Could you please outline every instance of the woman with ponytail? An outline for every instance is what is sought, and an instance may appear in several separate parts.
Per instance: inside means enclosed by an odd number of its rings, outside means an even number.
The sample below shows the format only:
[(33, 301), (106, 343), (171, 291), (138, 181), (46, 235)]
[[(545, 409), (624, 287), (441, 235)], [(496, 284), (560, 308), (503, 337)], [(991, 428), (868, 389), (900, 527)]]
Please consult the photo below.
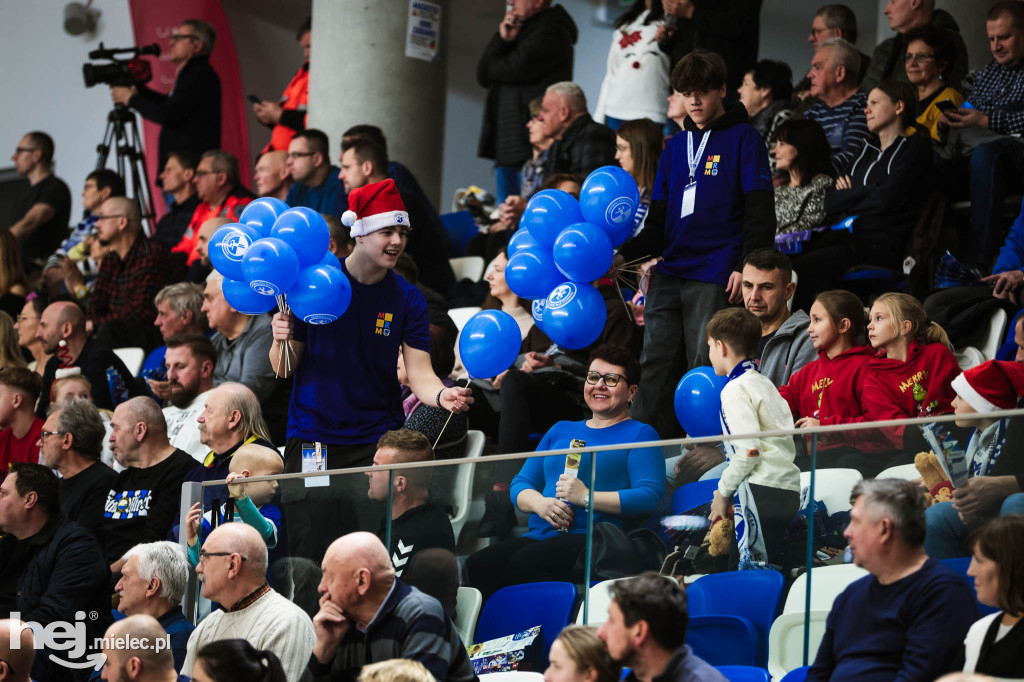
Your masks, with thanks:
[(205, 645), (198, 651), (191, 678), (192, 682), (288, 682), (279, 658), (271, 650), (257, 650), (245, 639), (228, 639), (215, 641)]
[[(953, 412), (952, 401), (956, 394), (952, 387), (952, 380), (961, 373), (945, 331), (937, 324), (928, 320), (922, 304), (910, 295), (899, 293), (886, 293), (878, 298), (871, 309), (868, 330), (868, 340), (877, 353), (871, 362), (871, 369), (865, 381), (863, 399), (870, 421), (936, 416)], [(896, 448), (903, 448), (903, 427), (884, 430)]]

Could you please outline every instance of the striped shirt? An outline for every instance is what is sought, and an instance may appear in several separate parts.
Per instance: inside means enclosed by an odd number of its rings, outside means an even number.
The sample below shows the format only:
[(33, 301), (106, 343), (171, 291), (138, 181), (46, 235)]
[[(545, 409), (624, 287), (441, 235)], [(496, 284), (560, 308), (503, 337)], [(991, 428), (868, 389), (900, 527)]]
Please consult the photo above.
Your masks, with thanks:
[(342, 639), (330, 663), (321, 665), (314, 655), (310, 657), (308, 668), (314, 680), (344, 681), (357, 679), (363, 665), (399, 658), (409, 659), (421, 662), (437, 680), (452, 682), (470, 682), (478, 679), (469, 660), (465, 646), (451, 621), (437, 600), (396, 579), (394, 586), (374, 617), (363, 632), (351, 626)]
[(1006, 67), (993, 60), (975, 76), (974, 87), (968, 99), (973, 107), (985, 113), (989, 118), (989, 128), (995, 132), (1007, 135), (1019, 135), (1024, 133), (1024, 63), (1013, 67)]
[(821, 100), (807, 109), (805, 118), (819, 123), (825, 131), (832, 151), (831, 159), (837, 173), (844, 174), (857, 154), (861, 151), (865, 140), (869, 135), (864, 112), (868, 95), (863, 91), (858, 91), (835, 107), (830, 107)]

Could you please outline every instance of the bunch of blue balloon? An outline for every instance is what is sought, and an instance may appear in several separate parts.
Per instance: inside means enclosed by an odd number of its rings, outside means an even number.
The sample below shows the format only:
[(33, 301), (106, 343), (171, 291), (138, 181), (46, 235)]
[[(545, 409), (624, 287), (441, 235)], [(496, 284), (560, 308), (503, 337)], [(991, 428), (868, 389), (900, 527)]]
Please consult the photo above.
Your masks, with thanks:
[(542, 190), (531, 197), (508, 247), (509, 259), (505, 272), (506, 284), (520, 297), (534, 301), (533, 314), (536, 323), (557, 345), (570, 349), (584, 348), (597, 340), (604, 328), (607, 314), (603, 297), (592, 284), (610, 270), (615, 249), (631, 235), (639, 198), (638, 187), (632, 177), (619, 166), (604, 166), (592, 172), (583, 184), (579, 201), (561, 190)]
[(694, 368), (687, 372), (678, 383), (674, 397), (674, 407), (678, 421), (686, 432), (687, 436), (695, 438), (722, 435), (720, 414), (721, 410), (721, 392), (727, 382), (726, 377), (717, 375), (712, 367), (703, 366)]
[(328, 249), (330, 239), (329, 228), (320, 213), (304, 207), (290, 208), (282, 201), (272, 198), (259, 198), (250, 203), (241, 214), (239, 223), (224, 225), (213, 234), (208, 245), (210, 262), (223, 277), (223, 296), (237, 312), (252, 315), (267, 313), (276, 307), (291, 313), (308, 324), (321, 325), (333, 322), (346, 311), (351, 300), (351, 286), (336, 257)]

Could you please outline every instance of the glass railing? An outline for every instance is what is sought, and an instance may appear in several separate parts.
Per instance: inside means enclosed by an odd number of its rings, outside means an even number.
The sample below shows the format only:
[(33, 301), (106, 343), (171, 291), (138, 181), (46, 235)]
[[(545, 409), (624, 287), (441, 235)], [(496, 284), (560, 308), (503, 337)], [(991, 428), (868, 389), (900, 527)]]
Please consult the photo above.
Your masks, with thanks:
[[(484, 599), (503, 586), (541, 581), (575, 584), (578, 596), (568, 621), (599, 626), (607, 618), (609, 581), (647, 570), (663, 571), (691, 583), (699, 576), (738, 568), (777, 571), (784, 578), (768, 591), (752, 595), (763, 617), (757, 662), (774, 673), (813, 662), (831, 601), (848, 583), (866, 573), (855, 568), (843, 534), (851, 507), (850, 492), (860, 480), (878, 477), (918, 480), (923, 466), (931, 492), (921, 486), (921, 495), (945, 494), (935, 482), (952, 479), (952, 487), (962, 486), (971, 475), (997, 475), (1018, 452), (989, 453), (968, 462), (964, 455), (975, 426), (994, 429), (1000, 438), (1024, 428), (1024, 409), (975, 415), (853, 424), (742, 435), (595, 446), (481, 457), (478, 434), (468, 458), (245, 479), (253, 491), (261, 482), (274, 481), (280, 488), (260, 514), (276, 526), (269, 545), (268, 579), (273, 587), (315, 616), (321, 561), (330, 542), (351, 531), (367, 531), (381, 537), (401, 578), (440, 598), (469, 646), (474, 640), (472, 596), (456, 603), (456, 586), (479, 588)], [(675, 460), (695, 445), (723, 450), (735, 445), (738, 459), (768, 458), (793, 450), (800, 473), (780, 467), (777, 487), (752, 485), (723, 507), (748, 512), (740, 535), (710, 528), (708, 517), (719, 474), (713, 468), (698, 482), (691, 467), (680, 468), (690, 479), (675, 481)], [(229, 490), (222, 480), (184, 486), (181, 522), (192, 503), (201, 501), (206, 525), (202, 537), (228, 517), (241, 490)], [(712, 580), (690, 595), (691, 616), (739, 608), (709, 592)], [(195, 619), (210, 611), (193, 576), (185, 601), (186, 613)], [(914, 466), (916, 454), (931, 451), (940, 455)], [(437, 552), (418, 553), (437, 547), (453, 549), (456, 560)], [(789, 628), (777, 636), (771, 626), (785, 621)], [(705, 468), (715, 455), (702, 452)], [(541, 633), (549, 645), (557, 633)], [(510, 492), (501, 488), (517, 474)]]

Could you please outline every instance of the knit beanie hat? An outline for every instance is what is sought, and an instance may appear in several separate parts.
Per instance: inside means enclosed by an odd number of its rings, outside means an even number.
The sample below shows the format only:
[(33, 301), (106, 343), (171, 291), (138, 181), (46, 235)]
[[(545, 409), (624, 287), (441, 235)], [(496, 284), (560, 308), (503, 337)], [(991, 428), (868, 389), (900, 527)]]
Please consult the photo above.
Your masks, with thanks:
[(364, 236), (387, 227), (409, 225), (409, 216), (392, 178), (380, 182), (369, 184), (352, 190), (348, 196), (349, 210), (345, 211), (341, 217), (341, 222), (351, 228), (351, 237)]

